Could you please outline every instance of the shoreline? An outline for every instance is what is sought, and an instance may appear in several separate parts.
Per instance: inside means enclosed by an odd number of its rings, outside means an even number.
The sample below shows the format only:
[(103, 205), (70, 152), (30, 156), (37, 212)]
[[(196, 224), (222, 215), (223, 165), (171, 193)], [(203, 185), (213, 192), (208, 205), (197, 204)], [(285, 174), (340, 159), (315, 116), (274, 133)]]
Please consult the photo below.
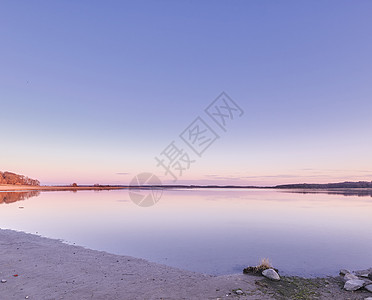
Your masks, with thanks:
[[(59, 240), (46, 238), (31, 234), (5, 229), (0, 229), (0, 279), (7, 281), (0, 284), (0, 295), (6, 299), (41, 299), (232, 299), (345, 299), (364, 299), (372, 294), (364, 291), (350, 292), (342, 290), (343, 282), (340, 277), (312, 278), (306, 278), (285, 276), (277, 283), (260, 276), (241, 274), (218, 276), (197, 273), (151, 262), (138, 258), (111, 254), (106, 252), (88, 249), (80, 246), (69, 245)], [(242, 289), (243, 295), (236, 294), (236, 289)], [(303, 298), (293, 298), (303, 294)]]
[(74, 192), (81, 191), (99, 191), (141, 189), (154, 189), (152, 188), (167, 190), (174, 190), (181, 189), (185, 190), (204, 189), (206, 190), (211, 189), (218, 189), (223, 190), (227, 189), (250, 190), (271, 190), (279, 192), (306, 194), (329, 194), (347, 196), (372, 197), (372, 188), (296, 188), (289, 188), (285, 189), (276, 187), (234, 186), (174, 186), (170, 185), (154, 186), (141, 186), (137, 187), (121, 185), (101, 185), (97, 186), (91, 185), (85, 185), (73, 187), (71, 186), (40, 186), (18, 185), (10, 185), (0, 184), (0, 192), (8, 192), (45, 191), (53, 192), (54, 191), (70, 191)]
[(68, 191), (89, 190), (111, 190), (128, 189), (128, 187), (120, 186), (79, 186), (75, 187), (69, 186), (37, 186), (17, 185), (0, 185), (0, 192), (15, 191), (27, 191), (31, 190), (40, 191)]
[(0, 295), (6, 299), (36, 299), (197, 299), (206, 299), (231, 298), (234, 289), (253, 290), (249, 299), (263, 299), (263, 293), (255, 289), (256, 276), (239, 275), (215, 276), (183, 270), (147, 261), (143, 259), (128, 256), (116, 255), (101, 251), (93, 250), (78, 246), (66, 244), (59, 240), (50, 239), (31, 234), (5, 229), (0, 229), (0, 280), (5, 279), (6, 283), (0, 283)]

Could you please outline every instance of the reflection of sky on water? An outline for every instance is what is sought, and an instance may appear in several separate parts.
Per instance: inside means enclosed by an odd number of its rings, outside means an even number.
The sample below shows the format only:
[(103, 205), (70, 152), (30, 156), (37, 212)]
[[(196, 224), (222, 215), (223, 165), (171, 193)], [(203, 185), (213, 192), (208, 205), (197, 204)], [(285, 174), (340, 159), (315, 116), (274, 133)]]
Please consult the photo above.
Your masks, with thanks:
[(22, 202), (23, 209), (16, 203), (0, 206), (0, 227), (40, 234), (44, 236), (62, 239), (68, 242), (110, 252), (145, 258), (153, 261), (196, 271), (215, 274), (223, 274), (239, 272), (247, 265), (255, 265), (261, 257), (269, 257), (276, 267), (288, 274), (305, 275), (325, 275), (336, 274), (340, 268), (360, 269), (372, 266), (370, 230), (372, 226), (372, 197), (366, 197), (319, 194), (304, 194), (286, 193), (269, 190), (169, 190), (164, 192), (162, 199), (155, 206), (148, 208), (138, 207), (130, 201), (127, 191), (42, 192), (39, 196)]

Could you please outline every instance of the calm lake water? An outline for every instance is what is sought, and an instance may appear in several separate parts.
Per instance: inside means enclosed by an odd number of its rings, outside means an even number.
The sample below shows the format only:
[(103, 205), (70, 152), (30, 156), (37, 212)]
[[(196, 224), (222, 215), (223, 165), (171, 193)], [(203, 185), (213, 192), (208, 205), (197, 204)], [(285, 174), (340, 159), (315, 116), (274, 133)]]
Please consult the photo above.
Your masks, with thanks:
[(0, 227), (27, 232), (58, 239), (97, 250), (143, 258), (156, 262), (189, 270), (212, 274), (222, 274), (241, 273), (243, 268), (249, 265), (256, 265), (261, 258), (268, 258), (282, 274), (308, 276), (336, 275), (341, 267), (354, 270), (372, 267), (372, 196), (350, 196), (323, 194), (304, 194), (270, 190), (166, 190), (158, 203), (151, 207), (145, 208), (135, 205), (130, 199), (127, 190), (113, 191), (44, 192), (23, 196), (24, 200), (15, 201), (17, 197), (11, 193), (0, 193)]

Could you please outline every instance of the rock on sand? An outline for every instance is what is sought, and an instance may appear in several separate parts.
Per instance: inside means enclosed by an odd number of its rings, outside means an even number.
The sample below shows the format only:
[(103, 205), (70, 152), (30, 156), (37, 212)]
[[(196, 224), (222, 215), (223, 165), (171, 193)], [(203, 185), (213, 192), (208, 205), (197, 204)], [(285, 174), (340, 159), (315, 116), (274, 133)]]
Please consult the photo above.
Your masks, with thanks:
[(272, 280), (280, 281), (280, 277), (277, 272), (273, 269), (267, 269), (263, 271), (262, 270), (262, 275)]
[(346, 282), (344, 286), (344, 289), (348, 291), (354, 291), (359, 289), (364, 286), (364, 282), (363, 280), (355, 279), (351, 279)]
[(366, 285), (364, 288), (370, 292), (372, 292), (372, 284), (368, 284), (370, 285)]

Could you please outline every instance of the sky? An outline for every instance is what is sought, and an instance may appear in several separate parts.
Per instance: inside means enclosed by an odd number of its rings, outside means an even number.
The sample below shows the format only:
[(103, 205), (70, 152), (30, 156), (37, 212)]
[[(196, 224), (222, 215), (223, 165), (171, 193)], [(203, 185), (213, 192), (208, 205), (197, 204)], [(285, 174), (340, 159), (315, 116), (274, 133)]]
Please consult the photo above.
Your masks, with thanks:
[[(191, 184), (234, 184), (255, 185), (372, 180), (371, 136), (372, 122), (372, 1), (170, 1), (9, 1), (0, 1), (0, 107), (2, 128), (0, 138), (0, 171), (10, 171), (39, 179), (42, 184), (110, 184), (128, 184), (138, 173), (152, 172), (164, 183)], [(218, 139), (204, 142), (208, 146), (200, 156), (180, 136), (191, 128), (198, 116)], [(204, 111), (224, 91), (238, 108), (226, 121), (225, 131)], [(166, 155), (172, 144), (178, 156), (169, 164)]]

